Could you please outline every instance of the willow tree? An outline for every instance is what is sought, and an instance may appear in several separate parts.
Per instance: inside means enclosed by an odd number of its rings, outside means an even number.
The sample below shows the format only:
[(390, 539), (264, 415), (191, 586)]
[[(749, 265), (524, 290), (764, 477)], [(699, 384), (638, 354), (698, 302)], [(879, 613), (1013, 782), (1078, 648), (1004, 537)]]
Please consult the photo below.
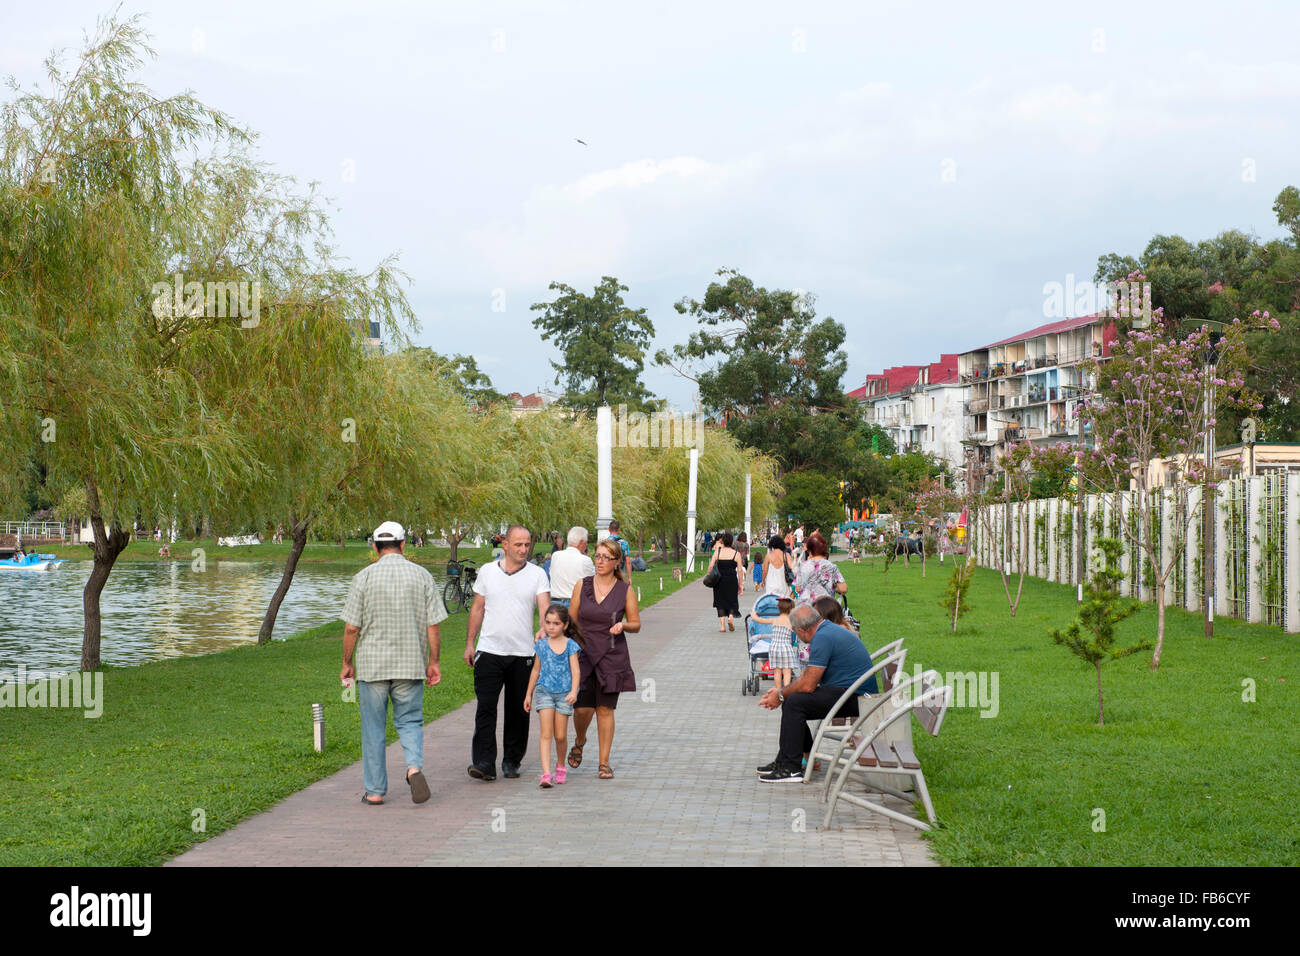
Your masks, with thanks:
[(53, 56), (46, 62), (49, 90), (25, 89), (10, 80), (13, 97), (0, 108), (0, 355), (0, 393), (6, 397), (0, 425), (0, 461), (42, 463), (53, 495), (82, 487), (93, 532), (93, 568), (84, 590), (83, 670), (100, 666), (100, 595), (138, 515), (156, 517), (205, 507), (220, 490), (254, 470), (246, 438), (222, 406), (237, 383), (227, 377), (240, 346), (241, 322), (189, 306), (164, 315), (155, 307), (155, 286), (172, 278), (180, 247), (201, 225), (185, 220), (193, 209), (186, 159), (195, 151), (248, 138), (244, 131), (188, 94), (160, 99), (131, 78), (151, 52), (137, 20), (103, 22), (72, 69)]
[[(313, 190), (299, 191), (291, 178), (279, 176), (237, 152), (195, 163), (178, 220), (176, 272), (210, 286), (257, 289), (257, 314), (242, 318), (226, 377), (239, 385), (218, 398), (222, 412), (236, 422), (258, 467), (209, 509), (225, 524), (245, 527), (286, 526), (292, 545), (278, 586), (270, 599), (259, 634), (259, 643), (268, 642), (311, 530), (324, 516), (352, 528), (353, 502), (378, 505), (395, 480), (375, 487), (376, 464), (429, 431), (416, 427), (419, 414), (398, 397), (400, 378), (369, 353), (368, 341), (374, 325), (398, 343), (416, 323), (404, 292), (403, 279), (390, 257), (365, 274), (342, 265), (333, 249), (327, 213)], [(186, 305), (160, 294), (156, 310), (168, 316)], [(415, 458), (404, 463), (418, 469)]]

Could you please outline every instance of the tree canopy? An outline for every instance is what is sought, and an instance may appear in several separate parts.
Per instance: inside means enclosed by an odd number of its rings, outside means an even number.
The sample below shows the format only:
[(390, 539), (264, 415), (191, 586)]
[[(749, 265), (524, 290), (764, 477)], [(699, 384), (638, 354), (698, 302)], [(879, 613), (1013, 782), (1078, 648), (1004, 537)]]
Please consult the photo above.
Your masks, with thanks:
[(557, 373), (555, 383), (565, 385), (564, 404), (573, 409), (594, 413), (598, 407), (625, 404), (632, 410), (644, 410), (654, 404), (653, 398), (640, 381), (644, 366), (645, 351), (654, 335), (654, 328), (644, 309), (631, 309), (623, 300), (622, 293), (630, 291), (614, 277), (605, 276), (589, 296), (563, 283), (551, 282), (549, 290), (560, 293), (554, 301), (534, 304), (531, 309), (540, 313), (532, 324), (542, 332), (543, 341), (553, 340), (563, 356), (563, 363), (550, 362)]
[[(656, 353), (656, 361), (696, 382), (705, 411), (722, 419), (730, 433), (746, 446), (760, 449), (777, 460), (786, 471), (815, 467), (830, 471), (846, 462), (845, 443), (857, 417), (840, 385), (847, 367), (844, 326), (830, 318), (816, 320), (813, 296), (786, 290), (766, 290), (734, 270), (723, 269), (717, 275), (726, 281), (710, 283), (702, 299), (683, 299), (675, 305), (679, 312), (696, 318), (701, 327), (684, 344)], [(716, 361), (717, 365), (695, 372), (695, 364)]]

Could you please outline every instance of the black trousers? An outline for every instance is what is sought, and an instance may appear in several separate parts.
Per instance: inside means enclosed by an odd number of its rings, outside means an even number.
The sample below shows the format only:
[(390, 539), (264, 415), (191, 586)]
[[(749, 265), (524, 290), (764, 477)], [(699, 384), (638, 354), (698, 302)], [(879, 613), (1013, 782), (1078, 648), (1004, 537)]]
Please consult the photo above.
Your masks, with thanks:
[[(807, 721), (825, 717), (846, 688), (822, 686), (810, 692), (787, 695), (781, 709), (780, 745), (778, 763), (789, 769), (798, 770), (801, 766), (802, 755), (811, 749), (813, 738), (807, 726)], [(837, 716), (858, 716), (858, 699), (855, 695), (847, 701)]]
[(534, 663), (534, 657), (505, 656), (479, 652), (474, 668), (474, 682), (477, 704), (474, 734), (472, 744), (472, 762), (478, 766), (495, 768), (497, 755), (496, 733), (498, 702), (504, 687), (505, 703), (504, 726), (502, 738), (503, 764), (522, 765), (525, 756), (529, 733), (529, 714), (523, 710), (524, 697)]

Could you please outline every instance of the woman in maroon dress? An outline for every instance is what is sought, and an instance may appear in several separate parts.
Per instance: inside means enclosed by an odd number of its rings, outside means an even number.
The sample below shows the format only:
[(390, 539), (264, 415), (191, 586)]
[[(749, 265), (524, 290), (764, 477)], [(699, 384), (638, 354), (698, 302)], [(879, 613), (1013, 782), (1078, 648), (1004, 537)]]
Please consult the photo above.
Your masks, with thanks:
[(615, 540), (605, 539), (597, 545), (594, 556), (597, 574), (583, 579), (575, 586), (571, 600), (570, 613), (585, 635), (585, 646), (580, 656), (580, 685), (574, 712), (575, 744), (568, 754), (568, 764), (574, 768), (580, 766), (588, 728), (594, 715), (597, 723), (599, 754), (598, 778), (611, 780), (613, 772), (609, 762), (615, 726), (614, 713), (620, 692), (638, 690), (631, 664), (626, 635), (641, 630), (636, 594), (622, 578), (622, 552)]

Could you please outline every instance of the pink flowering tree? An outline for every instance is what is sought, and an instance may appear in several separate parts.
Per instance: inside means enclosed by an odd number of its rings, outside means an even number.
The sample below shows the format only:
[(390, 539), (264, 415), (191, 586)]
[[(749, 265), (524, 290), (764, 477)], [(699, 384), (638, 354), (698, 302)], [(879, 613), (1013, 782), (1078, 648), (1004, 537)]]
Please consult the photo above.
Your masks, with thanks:
[[(1131, 328), (1118, 340), (1109, 360), (1094, 360), (1091, 367), (1098, 380), (1098, 396), (1087, 403), (1081, 413), (1092, 426), (1094, 445), (1082, 453), (1080, 479), (1094, 490), (1116, 492), (1128, 487), (1134, 490), (1140, 521), (1120, 521), (1124, 534), (1144, 555), (1152, 578), (1157, 613), (1156, 638), (1151, 668), (1160, 666), (1165, 626), (1166, 585), (1185, 548), (1193, 515), (1186, 498), (1193, 483), (1203, 477), (1203, 447), (1208, 429), (1216, 425), (1207, 408), (1207, 394), (1212, 394), (1215, 407), (1260, 408), (1245, 388), (1245, 331), (1279, 326), (1267, 313), (1254, 313), (1247, 321), (1236, 320), (1219, 334), (1202, 325), (1182, 337), (1168, 328), (1158, 308), (1149, 328)], [(1170, 485), (1175, 507), (1167, 538), (1161, 536), (1159, 508), (1163, 472), (1173, 469), (1177, 479)]]
[[(962, 504), (961, 496), (947, 486), (939, 479), (923, 478), (913, 496), (913, 508), (916, 519), (921, 524), (923, 542), (928, 535), (931, 524), (941, 530), (944, 519), (948, 513), (960, 511)], [(926, 550), (923, 543), (922, 550), (922, 576), (925, 577), (926, 563)]]

